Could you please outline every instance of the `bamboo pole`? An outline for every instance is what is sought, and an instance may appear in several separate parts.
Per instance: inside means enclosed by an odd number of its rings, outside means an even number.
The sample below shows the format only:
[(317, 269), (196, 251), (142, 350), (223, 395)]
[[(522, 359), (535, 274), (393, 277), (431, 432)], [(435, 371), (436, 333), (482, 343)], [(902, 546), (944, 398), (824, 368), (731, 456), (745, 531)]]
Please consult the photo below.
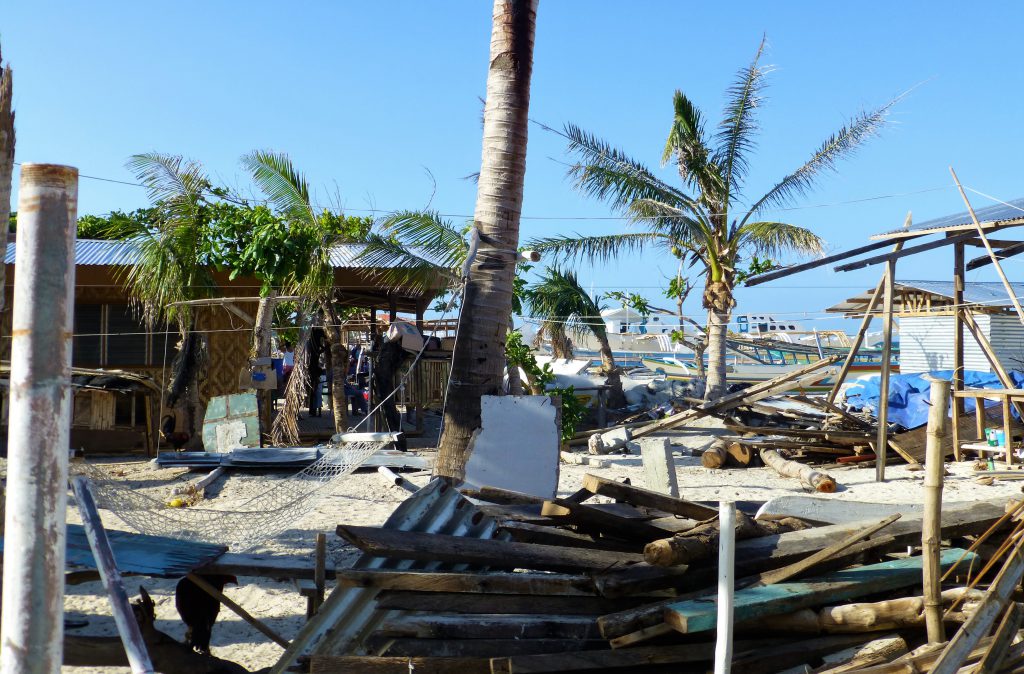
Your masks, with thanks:
[(884, 483), (885, 477), (886, 458), (888, 446), (888, 400), (891, 363), (893, 298), (894, 290), (895, 260), (890, 259), (886, 264), (886, 271), (884, 281), (883, 348), (882, 360), (880, 372), (880, 384), (879, 401), (877, 413), (878, 433), (876, 448), (876, 481)]
[(927, 424), (926, 473), (924, 483), (925, 497), (922, 527), (922, 536), (924, 604), (928, 642), (940, 643), (945, 641), (941, 592), (941, 568), (939, 560), (941, 544), (941, 520), (944, 462), (943, 442), (946, 434), (946, 422), (950, 391), (950, 381), (932, 379), (930, 386), (930, 397), (931, 407)]
[(714, 674), (729, 674), (731, 669), (732, 653), (733, 614), (735, 559), (735, 529), (736, 507), (734, 502), (723, 500), (720, 504), (719, 525), (720, 530), (719, 545), (719, 563), (717, 627)]
[(87, 537), (101, 579), (110, 601), (116, 625), (133, 674), (153, 674), (155, 670), (150, 658), (140, 629), (132, 608), (106, 532), (104, 528), (91, 490), (86, 477), (77, 477), (72, 481), (72, 485)]
[[(840, 371), (826, 399), (828, 403), (834, 403), (855, 359), (856, 354), (862, 345), (868, 329), (873, 319), (873, 314), (881, 298), (884, 287), (885, 278), (884, 272), (866, 306), (862, 322), (853, 343)], [(894, 247), (892, 252), (897, 252), (903, 247), (904, 241), (900, 240)], [(908, 221), (910, 216), (908, 213)]]
[(75, 269), (74, 248), (77, 207), (78, 171), (73, 167), (42, 164), (22, 164), (18, 205), (19, 221), (12, 325), (6, 514), (0, 642), (0, 671), (21, 674), (49, 674), (60, 671), (62, 660), (68, 454), (71, 404), (70, 374)]
[[(954, 308), (954, 335), (953, 392), (964, 390), (964, 361), (963, 318), (964, 264), (965, 244), (959, 243), (954, 245), (954, 274), (953, 278), (954, 290), (953, 298)], [(960, 417), (964, 409), (964, 401), (953, 396), (952, 426), (954, 459), (959, 462), (961, 458), (960, 437)]]
[(1011, 284), (1005, 274), (998, 257), (993, 249), (953, 168), (950, 165), (949, 169), (977, 230), (978, 235), (982, 242), (1005, 288), (1022, 324), (1024, 324), (1024, 311)]

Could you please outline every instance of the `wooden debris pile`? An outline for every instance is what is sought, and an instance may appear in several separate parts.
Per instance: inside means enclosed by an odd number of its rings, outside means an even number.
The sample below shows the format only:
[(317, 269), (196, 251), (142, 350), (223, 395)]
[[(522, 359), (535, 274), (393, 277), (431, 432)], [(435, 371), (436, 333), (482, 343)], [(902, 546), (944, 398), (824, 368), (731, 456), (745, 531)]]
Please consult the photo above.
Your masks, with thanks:
[[(379, 620), (342, 652), (315, 651), (310, 660), (311, 672), (487, 672), (643, 671), (708, 672), (715, 654), (716, 585), (719, 535), (716, 505), (697, 503), (587, 474), (580, 490), (570, 496), (548, 500), (494, 488), (481, 488), (464, 505), (498, 521), (494, 538), (342, 525), (336, 532), (368, 555), (385, 560), (413, 560), (388, 569), (366, 567), (338, 572), (339, 586), (378, 590), (371, 608), (361, 604), (351, 610), (374, 611)], [(1024, 524), (1013, 526), (1022, 506), (1009, 513), (1001, 503), (981, 502), (943, 512), (939, 564), (945, 575), (941, 598), (949, 642), (925, 648), (925, 603), (922, 597), (921, 516), (916, 513), (845, 524), (820, 525), (791, 518), (761, 519), (739, 512), (736, 525), (733, 672), (883, 672), (958, 671), (929, 669), (936, 661), (996, 662), (1007, 653), (1019, 659), (1024, 647), (1013, 644), (1024, 613), (1011, 599), (1024, 573)]]

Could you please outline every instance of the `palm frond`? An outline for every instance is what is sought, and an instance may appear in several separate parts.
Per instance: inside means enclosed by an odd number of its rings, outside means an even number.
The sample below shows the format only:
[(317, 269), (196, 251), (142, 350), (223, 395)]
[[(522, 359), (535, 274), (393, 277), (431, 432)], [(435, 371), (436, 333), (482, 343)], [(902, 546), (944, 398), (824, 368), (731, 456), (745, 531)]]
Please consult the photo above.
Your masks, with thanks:
[(745, 224), (738, 231), (738, 246), (751, 248), (755, 253), (775, 257), (787, 252), (795, 252), (808, 255), (818, 255), (822, 253), (825, 241), (808, 229), (783, 222), (760, 221)]
[(668, 235), (681, 244), (696, 246), (710, 245), (714, 236), (712, 227), (703, 208), (695, 210), (678, 208), (672, 205), (647, 199), (634, 201), (629, 207), (629, 211), (637, 221), (648, 221), (650, 230)]
[(287, 219), (293, 222), (311, 226), (315, 225), (318, 217), (311, 203), (309, 186), (307, 180), (294, 166), (287, 154), (268, 151), (254, 151), (242, 157), (242, 166), (250, 172), (255, 183), (279, 212)]
[(673, 95), (673, 121), (662, 157), (663, 165), (675, 154), (679, 175), (684, 182), (699, 191), (705, 200), (717, 211), (725, 183), (722, 178), (721, 167), (709, 158), (711, 154), (704, 133), (704, 127), (700, 110), (678, 89)]
[(575, 187), (584, 193), (607, 202), (615, 208), (624, 209), (635, 200), (645, 198), (675, 204), (681, 207), (695, 202), (688, 195), (655, 177), (653, 173), (641, 163), (630, 158), (621, 150), (571, 124), (566, 124), (563, 134), (570, 140), (568, 151), (581, 159), (569, 168), (568, 175), (575, 180)]
[(763, 196), (756, 201), (741, 221), (741, 226), (756, 214), (771, 206), (786, 206), (795, 199), (808, 193), (823, 173), (836, 170), (836, 166), (839, 161), (852, 155), (865, 142), (878, 134), (885, 125), (889, 111), (900, 98), (896, 98), (883, 106), (872, 111), (859, 114), (824, 142), (803, 165), (785, 177)]
[(670, 240), (666, 235), (656, 232), (629, 232), (631, 233), (589, 236), (578, 235), (534, 239), (526, 243), (525, 246), (542, 254), (552, 255), (556, 260), (582, 260), (606, 262), (628, 252), (640, 252), (649, 246), (658, 244), (671, 245)]
[(404, 288), (421, 292), (437, 287), (438, 277), (448, 277), (454, 281), (457, 277), (452, 267), (442, 266), (428, 256), (420, 254), (392, 238), (372, 233), (365, 243), (365, 247), (357, 258), (361, 266), (365, 267), (368, 280), (383, 284), (393, 288)]
[(759, 129), (755, 114), (762, 101), (762, 94), (765, 84), (765, 78), (770, 69), (759, 64), (766, 45), (766, 39), (763, 38), (751, 63), (738, 72), (736, 80), (727, 90), (728, 99), (723, 120), (716, 135), (717, 146), (713, 155), (714, 162), (721, 167), (723, 180), (731, 192), (738, 193), (740, 184), (748, 171), (747, 154), (755, 148), (756, 144), (753, 137)]
[(464, 233), (435, 212), (425, 211), (399, 211), (378, 221), (378, 226), (382, 233), (394, 239), (415, 255), (433, 261), (435, 265), (450, 268), (461, 267), (468, 250), (468, 245)]
[(163, 211), (164, 218), (171, 226), (184, 222), (196, 222), (199, 218), (199, 209), (204, 200), (204, 193), (211, 185), (200, 163), (188, 160), (179, 155), (170, 155), (153, 152), (137, 154), (130, 157), (126, 166), (145, 186), (150, 200)]
[(537, 283), (531, 286), (528, 298), (528, 308), (531, 316), (552, 324), (564, 325), (564, 330), (578, 336), (582, 336), (589, 332), (599, 337), (606, 334), (606, 327), (600, 315), (601, 307), (581, 286), (575, 273), (552, 266), (546, 269)]

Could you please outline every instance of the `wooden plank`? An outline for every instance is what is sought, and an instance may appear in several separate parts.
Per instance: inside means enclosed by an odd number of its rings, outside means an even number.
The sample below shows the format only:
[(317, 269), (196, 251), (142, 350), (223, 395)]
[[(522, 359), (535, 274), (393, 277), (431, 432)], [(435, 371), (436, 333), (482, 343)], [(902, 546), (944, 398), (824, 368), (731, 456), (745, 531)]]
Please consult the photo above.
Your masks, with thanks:
[(825, 441), (837, 444), (852, 446), (867, 446), (874, 438), (874, 434), (866, 431), (832, 430), (785, 428), (758, 426), (751, 426), (729, 422), (725, 422), (726, 428), (737, 433), (752, 433), (765, 434)]
[[(869, 244), (807, 262), (787, 267), (755, 276), (745, 281), (744, 286), (749, 287), (788, 276), (793, 274), (833, 263), (893, 245), (889, 240)], [(906, 240), (916, 237), (908, 236)]]
[(586, 474), (583, 479), (583, 487), (594, 494), (605, 496), (636, 505), (651, 507), (668, 513), (698, 520), (705, 520), (717, 517), (717, 511), (713, 508), (663, 494), (654, 491), (612, 480), (591, 474)]
[(638, 648), (618, 651), (589, 651), (573, 653), (511, 657), (491, 660), (491, 674), (534, 674), (564, 672), (617, 670), (640, 671), (647, 667), (690, 663), (707, 662), (712, 659), (714, 652), (713, 644), (700, 643), (693, 644)]
[[(879, 520), (872, 518), (864, 521), (836, 524), (741, 541), (737, 543), (737, 575), (741, 577), (773, 569), (798, 561), (807, 555), (822, 550), (841, 538), (857, 532)], [(944, 538), (981, 533), (1005, 514), (1004, 501), (997, 500), (976, 502), (966, 506), (945, 508), (942, 514), (942, 534)], [(661, 601), (637, 609), (601, 616), (598, 621), (603, 636), (609, 640), (647, 628), (662, 622), (662, 608), (672, 601)], [(886, 534), (900, 544), (919, 541), (921, 528), (921, 513), (906, 514), (899, 520), (888, 527)], [(698, 597), (707, 591), (701, 590), (686, 597)], [(710, 575), (705, 582), (713, 582)], [(690, 568), (691, 575), (698, 571)]]
[(551, 639), (482, 639), (462, 640), (440, 639), (411, 639), (402, 638), (392, 640), (384, 655), (410, 657), (423, 656), (446, 657), (500, 657), (504, 656), (581, 651), (607, 648), (607, 643), (597, 640)]
[(652, 433), (673, 428), (704, 416), (756, 401), (798, 386), (822, 378), (818, 372), (840, 360), (839, 354), (820, 360), (767, 381), (755, 384), (743, 390), (699, 405), (683, 412), (650, 423), (633, 431), (633, 438), (636, 439)]
[[(1024, 242), (1016, 242), (1011, 245), (1007, 246), (996, 252), (996, 258), (1001, 261), (1020, 254), (1024, 252)], [(974, 258), (966, 263), (965, 271), (972, 271), (983, 267), (992, 263), (992, 259), (988, 254)]]
[(643, 561), (643, 556), (639, 554), (572, 548), (435, 534), (390, 530), (372, 527), (337, 526), (337, 534), (366, 553), (374, 556), (425, 561), (479, 564), (501, 568), (511, 567), (538, 570), (567, 571), (592, 571), (612, 569)]
[(889, 259), (887, 263), (884, 279), (883, 339), (882, 360), (880, 367), (879, 392), (879, 403), (876, 411), (877, 429), (877, 438), (875, 446), (876, 460), (876, 481), (881, 482), (885, 480), (885, 471), (887, 458), (889, 430), (888, 426), (889, 386), (890, 381), (892, 338), (895, 267), (895, 260)]
[(546, 638), (592, 640), (600, 638), (595, 619), (591, 616), (535, 614), (470, 614), (464, 615), (440, 613), (425, 615), (404, 614), (388, 620), (374, 631), (377, 635), (394, 638), (441, 639), (533, 639)]
[(383, 610), (442, 612), (465, 614), (539, 614), (562, 615), (598, 615), (635, 607), (649, 601), (645, 598), (625, 598), (611, 599), (600, 597), (545, 595), (486, 594), (396, 591), (389, 590), (382, 593), (377, 599), (377, 608)]
[(1024, 618), (1024, 604), (1013, 602), (1003, 616), (994, 634), (994, 639), (988, 650), (979, 663), (976, 672), (998, 672), (1014, 639), (1017, 635)]
[[(737, 590), (734, 597), (734, 612), (737, 622), (778, 615), (817, 605), (822, 602), (845, 599), (907, 587), (920, 582), (921, 572), (921, 558), (912, 557), (849, 569), (801, 582), (789, 582)], [(715, 628), (717, 612), (711, 594), (703, 598), (680, 602), (666, 606), (663, 614), (665, 622), (678, 631), (687, 634), (710, 631)], [(950, 548), (940, 555), (940, 562), (944, 568), (952, 565), (964, 551)]]
[(900, 251), (896, 251), (863, 259), (858, 261), (837, 266), (833, 269), (837, 272), (844, 272), (856, 270), (875, 265), (893, 263), (897, 260), (904, 257), (965, 241), (977, 236), (977, 232), (967, 232), (904, 248)]
[(565, 529), (522, 522), (505, 521), (498, 525), (498, 529), (509, 534), (513, 541), (549, 545), (560, 545), (593, 549), (606, 550), (636, 551), (637, 545), (626, 542), (622, 542), (606, 539), (596, 539), (591, 536), (577, 533)]
[(339, 585), (351, 587), (376, 588), (384, 590), (401, 590), (427, 592), (470, 593), (492, 594), (497, 593), (550, 595), (593, 596), (598, 593), (591, 577), (565, 574), (529, 573), (482, 573), (399, 571), (376, 569), (345, 569), (338, 572), (336, 579)]
[(448, 658), (438, 657), (413, 657), (341, 656), (312, 656), (310, 660), (310, 674), (408, 674), (413, 671), (417, 674), (490, 674), (491, 670), (489, 658), (455, 657)]
[(625, 518), (598, 508), (562, 499), (556, 499), (545, 502), (541, 514), (563, 523), (570, 523), (585, 530), (628, 540), (647, 542), (663, 538), (674, 533), (671, 529), (662, 528), (647, 521)]
[[(283, 555), (255, 555), (235, 553), (227, 553), (196, 571), (202, 574), (216, 574), (284, 579), (292, 580), (297, 579), (315, 580), (315, 569), (306, 561), (293, 556)], [(326, 580), (335, 579), (335, 567), (327, 563), (324, 572)]]

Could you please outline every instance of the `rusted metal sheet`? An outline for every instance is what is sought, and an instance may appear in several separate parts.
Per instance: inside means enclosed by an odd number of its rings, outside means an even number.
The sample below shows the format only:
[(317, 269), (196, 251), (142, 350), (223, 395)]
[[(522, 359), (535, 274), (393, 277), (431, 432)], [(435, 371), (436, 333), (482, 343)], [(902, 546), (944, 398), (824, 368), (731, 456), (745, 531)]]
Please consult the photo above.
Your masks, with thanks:
[[(307, 623), (293, 641), (291, 646), (271, 670), (271, 674), (281, 674), (301, 655), (368, 655), (364, 641), (395, 612), (376, 610), (377, 589), (346, 587), (338, 585), (311, 621)], [(442, 479), (437, 478), (404, 501), (385, 522), (384, 527), (396, 530), (445, 534), (484, 539), (508, 539), (507, 533), (497, 534), (497, 521), (486, 515)], [(467, 565), (459, 565), (381, 558), (362, 554), (353, 565), (355, 569), (373, 569), (455, 571), (468, 570)]]

